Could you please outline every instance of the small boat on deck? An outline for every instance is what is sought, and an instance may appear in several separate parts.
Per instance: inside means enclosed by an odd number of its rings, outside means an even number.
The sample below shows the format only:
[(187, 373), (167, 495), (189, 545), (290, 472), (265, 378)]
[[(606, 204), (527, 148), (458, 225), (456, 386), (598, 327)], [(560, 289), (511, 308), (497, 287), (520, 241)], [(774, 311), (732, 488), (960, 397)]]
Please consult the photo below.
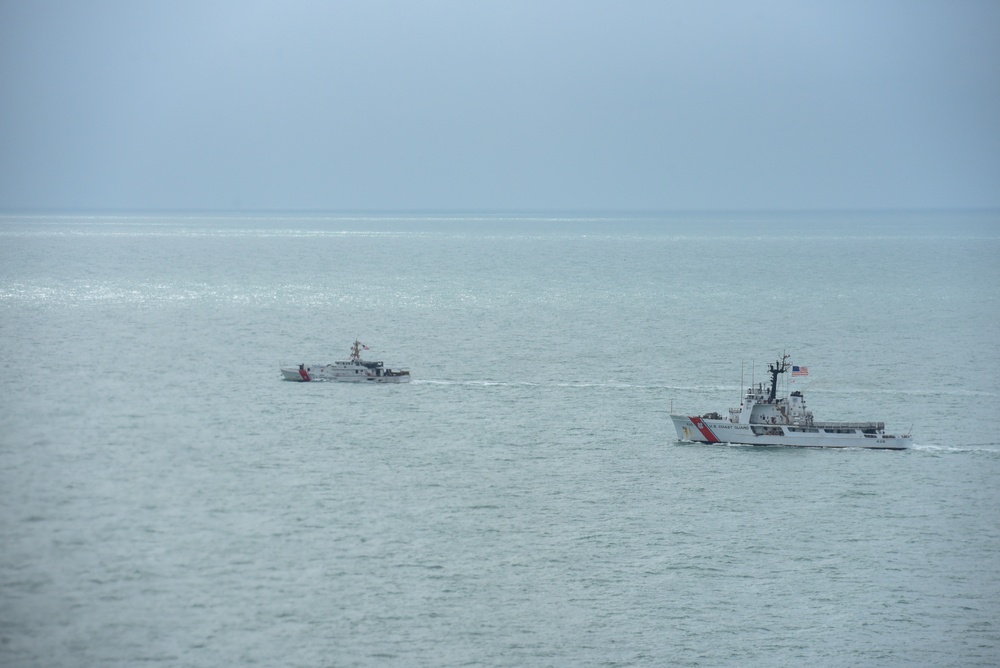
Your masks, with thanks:
[(400, 368), (394, 369), (386, 367), (382, 361), (369, 361), (361, 359), (361, 348), (368, 349), (357, 338), (351, 347), (350, 359), (326, 364), (300, 364), (296, 367), (279, 367), (284, 380), (301, 382), (320, 381), (375, 383), (408, 383), (411, 378), (409, 369)]

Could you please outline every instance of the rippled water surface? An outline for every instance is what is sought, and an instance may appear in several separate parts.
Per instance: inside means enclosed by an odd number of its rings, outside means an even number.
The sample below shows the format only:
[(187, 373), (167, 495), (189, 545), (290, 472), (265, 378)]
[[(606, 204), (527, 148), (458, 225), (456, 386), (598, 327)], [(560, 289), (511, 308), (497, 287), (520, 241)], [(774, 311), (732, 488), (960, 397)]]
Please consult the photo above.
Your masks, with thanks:
[[(366, 666), (660, 666), (665, 665), (994, 666), (1000, 655), (1000, 219), (954, 215), (562, 217), (0, 217), (0, 664), (6, 666), (167, 665)], [(892, 432), (913, 431), (916, 447), (906, 452), (698, 446), (677, 441), (667, 413), (722, 411), (738, 403), (741, 382), (764, 381), (763, 365), (786, 351), (811, 373), (804, 390), (817, 419), (882, 420)], [(367, 356), (412, 369), (410, 386), (281, 382), (278, 365), (343, 360), (356, 335), (372, 349)]]

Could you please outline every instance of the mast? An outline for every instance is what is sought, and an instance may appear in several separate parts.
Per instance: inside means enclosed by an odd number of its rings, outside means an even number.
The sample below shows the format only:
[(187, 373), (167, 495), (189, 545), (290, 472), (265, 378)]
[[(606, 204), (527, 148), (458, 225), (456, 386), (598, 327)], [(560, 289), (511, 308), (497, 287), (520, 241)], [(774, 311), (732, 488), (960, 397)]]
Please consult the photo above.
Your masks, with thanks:
[(786, 372), (788, 368), (787, 360), (790, 355), (784, 354), (781, 359), (772, 364), (767, 365), (772, 378), (768, 402), (774, 402), (777, 390), (777, 379), (779, 375)]

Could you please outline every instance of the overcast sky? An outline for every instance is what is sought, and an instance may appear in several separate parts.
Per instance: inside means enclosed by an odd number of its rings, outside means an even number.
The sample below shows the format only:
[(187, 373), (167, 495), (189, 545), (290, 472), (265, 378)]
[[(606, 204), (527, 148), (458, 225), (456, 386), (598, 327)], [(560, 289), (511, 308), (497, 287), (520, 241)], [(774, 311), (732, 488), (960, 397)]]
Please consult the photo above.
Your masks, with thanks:
[(9, 210), (383, 210), (463, 211), (930, 208), (1000, 207), (1000, 1), (661, 1), (458, 1), (0, 0), (0, 209)]

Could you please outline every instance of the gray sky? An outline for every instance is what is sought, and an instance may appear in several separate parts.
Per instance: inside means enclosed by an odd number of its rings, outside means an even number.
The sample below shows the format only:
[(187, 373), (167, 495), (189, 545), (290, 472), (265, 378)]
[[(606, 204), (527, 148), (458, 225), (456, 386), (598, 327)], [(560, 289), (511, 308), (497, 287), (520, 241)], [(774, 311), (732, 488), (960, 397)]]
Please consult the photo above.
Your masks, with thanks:
[(0, 209), (476, 210), (480, 211), (897, 208), (999, 207), (1000, 203), (1000, 2), (889, 0), (662, 1), (437, 1), (163, 0), (0, 0)]

